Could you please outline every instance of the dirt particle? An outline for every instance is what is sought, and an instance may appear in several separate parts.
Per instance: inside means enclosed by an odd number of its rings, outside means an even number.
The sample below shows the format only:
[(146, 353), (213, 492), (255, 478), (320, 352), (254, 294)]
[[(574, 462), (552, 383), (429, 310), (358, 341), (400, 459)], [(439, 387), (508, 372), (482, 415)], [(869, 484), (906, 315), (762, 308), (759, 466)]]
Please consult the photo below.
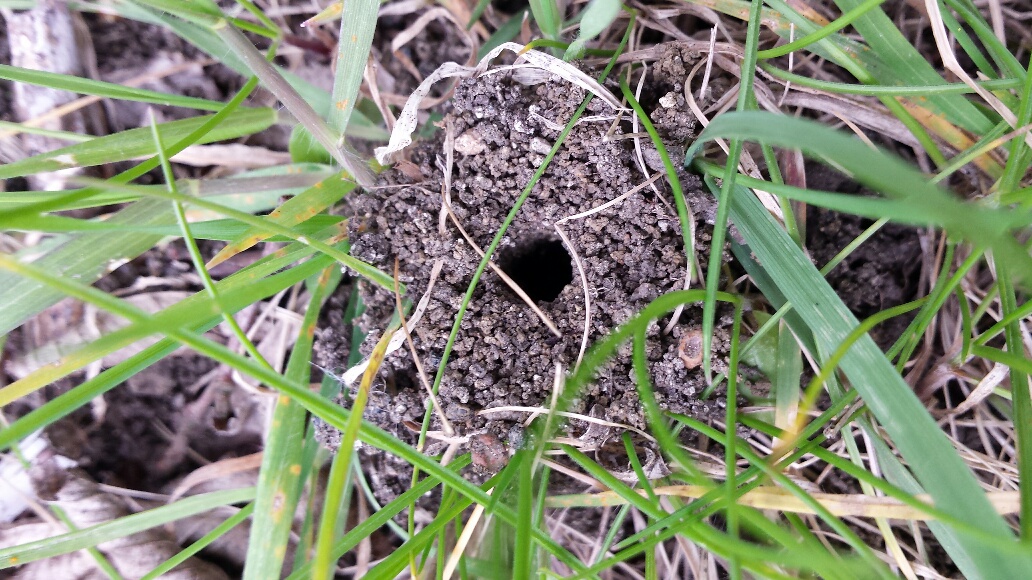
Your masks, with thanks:
[(701, 330), (694, 330), (685, 334), (678, 343), (678, 355), (684, 364), (686, 369), (690, 370), (698, 367), (702, 363), (703, 351), (702, 346), (703, 338)]
[(505, 446), (496, 435), (489, 433), (481, 433), (470, 437), (470, 444), (471, 456), (473, 465), (487, 473), (497, 473), (508, 463), (508, 456)]
[(486, 145), (481, 139), (480, 135), (474, 130), (470, 130), (457, 137), (454, 146), (456, 151), (464, 155), (476, 155), (482, 152), (486, 149)]

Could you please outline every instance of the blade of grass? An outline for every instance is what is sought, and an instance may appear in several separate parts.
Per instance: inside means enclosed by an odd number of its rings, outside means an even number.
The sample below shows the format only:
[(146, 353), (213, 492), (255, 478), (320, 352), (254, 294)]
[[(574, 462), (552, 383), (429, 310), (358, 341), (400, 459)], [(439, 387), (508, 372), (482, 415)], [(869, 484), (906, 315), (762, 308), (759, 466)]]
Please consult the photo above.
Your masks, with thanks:
[(561, 25), (562, 27), (562, 17), (557, 0), (528, 0), (534, 19), (545, 38), (552, 40), (559, 40)]
[[(114, 6), (121, 16), (161, 26), (169, 29), (215, 59), (242, 75), (247, 76), (251, 74), (248, 66), (209, 28), (170, 16), (166, 13), (152, 10), (148, 8), (125, 3), (120, 3)], [(330, 96), (328, 92), (281, 68), (276, 67), (280, 73), (302, 96), (315, 110), (327, 113), (330, 107)], [(384, 142), (389, 136), (384, 129), (371, 121), (358, 110), (351, 115), (351, 123), (348, 128), (348, 134), (352, 137)]]
[[(888, 362), (871, 339), (865, 336), (843, 357), (842, 368), (906, 460), (917, 478), (942, 510), (1000, 538), (1000, 542), (1013, 542), (1013, 536), (1004, 521), (995, 514), (968, 468), (958, 456), (921, 403)], [(780, 289), (812, 331), (818, 342), (832, 349), (846, 338), (847, 329), (856, 327), (857, 322), (808, 260), (776, 224), (755, 198), (746, 191), (740, 191), (732, 200), (732, 218), (760, 262), (769, 270)], [(962, 533), (957, 533), (964, 555), (977, 565), (970, 571), (990, 577), (1008, 577), (1032, 564), (1032, 558), (1000, 557)]]
[(314, 109), (240, 31), (223, 18), (211, 26), (212, 30), (245, 62), (248, 67), (309, 132), (360, 185), (367, 187), (373, 185), (373, 175), (363, 160), (356, 154), (339, 142), (339, 138)]
[[(390, 502), (386, 505), (372, 513), (369, 518), (359, 523), (349, 531), (334, 545), (332, 554), (334, 559), (338, 559), (358, 545), (361, 540), (368, 537), (378, 529), (387, 524), (397, 515), (414, 501), (430, 492), (442, 483), (436, 477), (428, 476)], [(454, 460), (446, 468), (457, 473), (470, 463), (469, 455), (464, 455)], [(311, 572), (311, 563), (300, 567), (289, 576), (288, 580), (298, 580), (309, 577)]]
[(348, 0), (345, 7), (347, 14), (342, 18), (339, 31), (336, 63), (331, 101), (334, 105), (330, 108), (327, 120), (330, 130), (336, 133), (338, 146), (344, 145), (344, 135), (357, 101), (372, 43), (380, 6), (379, 0)]
[(313, 578), (327, 580), (334, 575), (335, 566), (333, 556), (333, 546), (337, 542), (336, 533), (338, 529), (337, 514), (343, 495), (343, 488), (351, 468), (352, 451), (358, 438), (362, 417), (372, 384), (379, 370), (396, 326), (392, 324), (383, 334), (371, 353), (370, 362), (360, 382), (357, 393), (352, 402), (351, 413), (345, 426), (341, 433), (341, 441), (338, 455), (334, 460), (330, 475), (322, 516), (317, 534), (315, 554), (313, 561)]
[(609, 28), (619, 14), (622, 7), (622, 0), (592, 0), (580, 15), (580, 25), (577, 38), (572, 42), (564, 55), (564, 60), (569, 61), (580, 59), (584, 56), (587, 43)]
[[(33, 262), (39, 266), (59, 272), (73, 279), (92, 282), (108, 271), (111, 265), (137, 256), (154, 245), (161, 237), (131, 234), (117, 235), (100, 233), (81, 235), (67, 241)], [(0, 309), (0, 334), (5, 334), (63, 297), (59, 292), (30, 280), (11, 276), (5, 272), (0, 272), (0, 301), (6, 308)], [(172, 222), (173, 217), (166, 203), (155, 200), (144, 200), (120, 211), (109, 220), (113, 223), (166, 224)], [(250, 79), (226, 106), (193, 132), (167, 149), (169, 154), (176, 154), (218, 126), (237, 109), (257, 85), (257, 79)], [(65, 204), (87, 198), (99, 190), (88, 188), (0, 214), (0, 220), (55, 210), (63, 209)], [(152, 158), (115, 177), (111, 181), (131, 181), (159, 165), (157, 158)]]
[[(703, 338), (703, 369), (706, 382), (711, 383), (711, 361), (716, 302), (716, 295), (720, 281), (723, 251), (730, 207), (730, 198), (738, 172), (738, 167), (742, 150), (742, 139), (731, 139), (728, 152), (722, 186), (717, 201), (717, 210), (713, 227), (711, 247), (716, 250), (710, 252), (706, 277), (706, 299), (703, 306), (702, 330)], [(747, 29), (736, 110), (742, 112), (754, 108), (755, 97), (753, 94), (762, 2), (752, 2)]]
[(161, 577), (223, 536), (233, 528), (242, 523), (253, 513), (256, 504), (252, 502), (227, 519), (172, 558), (158, 566), (140, 578), (140, 580), (151, 580)]
[[(222, 345), (179, 329), (169, 330), (174, 325), (165, 320), (162, 331), (211, 359), (228, 365), (290, 396), (331, 425), (343, 431), (349, 422), (350, 412), (308, 390), (307, 385), (300, 385), (234, 352)], [(449, 471), (438, 462), (368, 423), (360, 422), (359, 435), (364, 442), (400, 457), (422, 471), (439, 477), (458, 492), (472, 500), (487, 505), (492, 497), (459, 476)], [(14, 262), (0, 254), (0, 265), (22, 275), (28, 276), (52, 286), (69, 295), (97, 305), (143, 325), (150, 321), (150, 316), (141, 316), (119, 305), (118, 301), (98, 290), (48, 273), (31, 266)], [(531, 530), (536, 542), (562, 562), (577, 572), (584, 567), (573, 555), (540, 530)], [(493, 514), (512, 525), (518, 520), (513, 509), (497, 503)]]
[(519, 462), (519, 472), (517, 490), (517, 511), (518, 517), (515, 528), (515, 543), (513, 547), (513, 578), (529, 578), (533, 576), (532, 571), (534, 567), (534, 552), (532, 542), (532, 537), (528, 530), (533, 529), (534, 501), (534, 471), (535, 463), (532, 450), (525, 449), (518, 452), (524, 455), (523, 460)]
[[(240, 326), (234, 317), (227, 313), (211, 276), (204, 264), (200, 250), (191, 232), (182, 201), (173, 201), (172, 205), (174, 210), (183, 240), (195, 269), (201, 280), (205, 290), (215, 303), (223, 314), (223, 319), (238, 342), (252, 358), (267, 367), (271, 368)], [(152, 111), (150, 118), (150, 127), (158, 156), (169, 193), (178, 194), (172, 167), (163, 145), (159, 129)]]
[[(923, 213), (940, 216), (941, 223), (952, 233), (981, 246), (993, 247), (998, 259), (1008, 260), (1022, 279), (1032, 271), (1032, 258), (1013, 238), (1007, 228), (1018, 225), (1003, 213), (993, 217), (979, 212), (978, 207), (956, 201), (950, 194), (929, 183), (923, 175), (898, 158), (882, 151), (872, 149), (853, 139), (813, 122), (756, 112), (724, 114), (710, 124), (686, 155), (687, 163), (709, 139), (736, 137), (755, 140), (782, 147), (798, 147), (811, 156), (830, 160), (876, 191), (898, 200), (908, 200), (918, 204)], [(1019, 222), (1025, 216), (1009, 212)], [(1004, 228), (1000, 227), (1000, 216), (1004, 216)]]
[[(0, 406), (5, 405), (85, 366), (91, 362), (153, 334), (164, 334), (208, 351), (207, 345), (214, 344), (206, 339), (201, 339), (186, 329), (204, 325), (209, 318), (224, 314), (207, 293), (195, 294), (155, 314), (147, 313), (92, 288), (85, 288), (75, 282), (53, 276), (35, 266), (20, 264), (0, 254), (0, 268), (30, 277), (59, 289), (70, 296), (92, 303), (135, 323), (103, 336), (53, 364), (41, 368), (31, 374), (0, 389)], [(231, 313), (259, 300), (267, 290), (259, 285), (249, 285), (220, 293), (223, 305)], [(298, 275), (303, 279), (327, 265), (325, 258), (317, 258), (294, 268), (282, 275), (284, 280)], [(276, 286), (272, 279), (266, 279), (269, 286)]]
[[(935, 94), (969, 94), (975, 91), (965, 83), (949, 83), (930, 85), (908, 85), (904, 86), (890, 85), (870, 85), (836, 82), (810, 78), (783, 70), (766, 63), (759, 63), (760, 68), (776, 77), (796, 85), (817, 89), (825, 92), (863, 96), (910, 96), (917, 97)], [(1022, 87), (1021, 79), (1006, 78), (982, 81), (978, 84), (988, 90), (1006, 90)]]
[[(284, 394), (277, 398), (266, 438), (262, 464), (259, 474), (257, 498), (255, 502), (257, 513), (252, 524), (243, 578), (279, 578), (303, 482), (302, 456), (305, 436), (306, 410)], [(310, 377), (312, 347), (320, 311), (325, 300), (336, 287), (343, 275), (338, 268), (325, 269), (309, 284), (310, 296), (307, 308), (285, 372), (287, 379), (300, 384), (308, 384)]]
[(51, 538), (44, 539), (17, 546), (0, 548), (0, 569), (6, 568), (60, 555), (91, 547), (196, 514), (205, 512), (217, 507), (248, 501), (254, 497), (255, 487), (213, 492), (186, 498), (171, 504), (124, 517), (108, 522)]
[(779, 326), (778, 338), (777, 371), (773, 386), (775, 390), (775, 426), (787, 430), (795, 423), (799, 408), (800, 389), (802, 373), (802, 355), (798, 344), (787, 323), (783, 321)]
[[(1029, 376), (1021, 369), (1011, 367), (1010, 372), (1010, 389), (1012, 394), (1013, 414), (1013, 422), (1018, 456), (1016, 460), (1019, 476), (1032, 477), (1032, 400), (1029, 389)], [(997, 275), (1000, 288), (1000, 299), (1002, 312), (1005, 316), (1014, 312), (1017, 308), (1017, 301), (1010, 266), (997, 262)], [(1020, 537), (1025, 545), (1032, 545), (1032, 490), (1027, 486), (1021, 486), (1021, 532)], [(1026, 351), (1021, 324), (1015, 320), (1006, 326), (1005, 335), (1008, 352), (1026, 357)]]
[[(126, 160), (156, 154), (149, 128), (138, 128), (107, 136), (95, 138), (88, 142), (66, 147), (0, 166), (0, 180), (75, 167), (86, 167)], [(241, 109), (230, 114), (203, 136), (192, 143), (201, 144), (240, 137), (262, 131), (277, 122), (277, 113), (270, 108), (255, 109)], [(163, 123), (160, 128), (166, 138), (178, 141), (183, 139), (211, 120), (213, 116), (201, 116)]]
[[(1005, 230), (1016, 229), (1032, 223), (1032, 212), (987, 207), (983, 204), (961, 202), (939, 190), (933, 197), (923, 193), (898, 193), (898, 197), (887, 199), (860, 197), (849, 194), (839, 194), (776, 184), (740, 174), (736, 179), (744, 186), (757, 188), (815, 206), (869, 218), (874, 220), (885, 219), (898, 223), (920, 226), (935, 226), (950, 229), (962, 227), (972, 235), (979, 235), (972, 241), (982, 244), (986, 239), (974, 228), (964, 227), (962, 215), (973, 215), (981, 221), (995, 223), (997, 228)], [(718, 178), (722, 175), (723, 167), (712, 163), (697, 161), (695, 166), (708, 176)]]
[[(272, 208), (281, 196), (293, 196), (331, 174), (325, 166), (309, 164), (290, 164), (245, 173), (231, 177), (214, 179), (177, 179), (178, 188), (199, 197), (231, 196), (237, 202), (224, 204), (254, 212)], [(21, 210), (36, 203), (49, 202), (47, 207), (52, 207), (53, 202), (58, 201), (61, 211), (99, 207), (116, 204), (138, 201), (141, 197), (122, 194), (92, 192), (87, 198), (68, 201), (65, 197), (71, 195), (79, 197), (84, 193), (80, 190), (59, 191), (25, 191), (0, 193), (0, 209), (5, 215), (8, 211)], [(154, 189), (162, 186), (152, 185), (147, 187)], [(21, 215), (28, 215), (23, 211)]]
[[(178, 342), (165, 338), (124, 361), (28, 413), (0, 431), (0, 450), (6, 449), (14, 443), (68, 415), (94, 398), (104, 393), (181, 347)], [(227, 310), (233, 311), (273, 295), (304, 278), (291, 276), (289, 270), (280, 274), (274, 274), (296, 260), (309, 256), (312, 251), (304, 246), (296, 245), (293, 249), (288, 248), (279, 258), (271, 256), (219, 282), (223, 294), (233, 287), (247, 287), (257, 292), (251, 296), (242, 297), (238, 305), (226, 304)], [(199, 333), (207, 332), (220, 321), (222, 317), (214, 316), (192, 328)], [(262, 284), (254, 284), (256, 280), (261, 280)]]
[[(345, 195), (354, 189), (354, 183), (345, 180), (342, 174), (336, 174), (318, 183), (286, 201), (264, 218), (286, 227), (294, 227), (312, 218), (322, 210), (337, 202)], [(207, 267), (211, 268), (252, 247), (270, 235), (260, 228), (251, 227), (245, 233), (222, 249), (208, 262)]]
[(0, 63), (0, 79), (29, 84), (106, 98), (125, 100), (169, 106), (175, 106), (200, 110), (219, 111), (226, 103), (206, 99), (166, 93), (74, 76), (22, 68)]
[(118, 185), (85, 179), (79, 179), (83, 183), (95, 183), (97, 187), (102, 187), (129, 192), (134, 192), (187, 203), (224, 215), (271, 234), (277, 234), (310, 246), (319, 251), (332, 257), (342, 265), (354, 270), (357, 274), (384, 288), (393, 289), (393, 278), (370, 265), (321, 241), (298, 235), (293, 229), (281, 225), (275, 221), (267, 220), (206, 200), (176, 193), (142, 189), (138, 186)]

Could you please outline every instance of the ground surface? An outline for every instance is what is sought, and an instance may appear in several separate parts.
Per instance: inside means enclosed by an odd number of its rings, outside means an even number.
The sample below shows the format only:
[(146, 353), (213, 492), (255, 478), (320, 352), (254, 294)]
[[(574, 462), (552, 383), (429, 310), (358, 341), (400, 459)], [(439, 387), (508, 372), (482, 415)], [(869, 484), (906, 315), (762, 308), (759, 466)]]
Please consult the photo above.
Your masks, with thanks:
[[(668, 188), (644, 189), (609, 208), (559, 225), (571, 245), (564, 244), (555, 226), (566, 217), (591, 211), (644, 182), (635, 160), (633, 139), (624, 139), (621, 125), (608, 138), (605, 133), (616, 117), (609, 106), (596, 99), (586, 113), (596, 119), (577, 126), (514, 220), (498, 250), (498, 266), (516, 279), (563, 335), (558, 338), (494, 272), (486, 275), (473, 296), (438, 394), (445, 415), (461, 435), (491, 434), (508, 446), (521, 439), (520, 431), (529, 411), (481, 414), (495, 407), (536, 407), (549, 404), (556, 364), (568, 370), (576, 366), (585, 325), (585, 285), (591, 302), (588, 341), (593, 343), (663, 293), (684, 287), (686, 273), (683, 240)], [(422, 178), (417, 183), (399, 170), (386, 175), (379, 190), (351, 200), (353, 254), (389, 272), (397, 256), (408, 292), (414, 301), (426, 294), (435, 264), (441, 264), (422, 320), (413, 331), (415, 346), (425, 366), (433, 372), (480, 257), (449, 220), (440, 232), (445, 142), (450, 131), (455, 143), (450, 197), (452, 213), (479, 248), (486, 248), (518, 196), (585, 95), (561, 79), (526, 86), (505, 75), (493, 75), (461, 83), (438, 135), (410, 155)], [(687, 368), (677, 350), (699, 324), (699, 312), (690, 308), (667, 335), (656, 326), (650, 336), (649, 355), (660, 399), (668, 409), (709, 420), (723, 413), (719, 396), (704, 401), (701, 368)], [(422, 421), (424, 392), (408, 351), (400, 351), (386, 361), (392, 371), (370, 405), (369, 418), (403, 437), (412, 436), (403, 423)], [(646, 424), (631, 377), (630, 352), (613, 359), (571, 411), (641, 428)], [(369, 336), (363, 354), (368, 354), (394, 309), (394, 296), (362, 284), (366, 312), (358, 323)], [(701, 261), (707, 256), (705, 215), (712, 214), (712, 203), (695, 178), (685, 176), (686, 191), (702, 242), (697, 247)], [(727, 320), (717, 333), (714, 368), (726, 370)], [(344, 366), (338, 348), (331, 348), (321, 363), (334, 369)], [(326, 328), (324, 339), (335, 345), (345, 341)], [(653, 91), (660, 83), (653, 79), (647, 90)]]
[[(481, 457), (505, 453), (518, 444), (526, 410), (483, 414), (495, 407), (549, 405), (556, 365), (567, 371), (577, 365), (585, 323), (585, 286), (591, 303), (587, 339), (593, 343), (662, 293), (684, 288), (686, 266), (682, 232), (668, 186), (663, 179), (592, 215), (562, 222), (565, 244), (555, 229), (560, 220), (598, 207), (643, 184), (628, 121), (613, 124), (613, 112), (597, 98), (585, 114), (597, 118), (579, 123), (498, 246), (497, 264), (528, 291), (563, 336), (557, 338), (493, 271), (486, 273), (475, 291), (441, 383), (440, 400), (445, 416)], [(479, 248), (486, 248), (510, 208), (585, 94), (558, 78), (527, 86), (503, 73), (461, 83), (451, 101), (435, 108), (444, 118), (434, 136), (408, 151), (404, 169), (386, 172), (374, 190), (351, 198), (340, 211), (351, 217), (352, 254), (391, 272), (396, 257), (411, 301), (430, 297), (413, 335), (417, 354), (432, 377), (479, 257), (451, 219), (441, 220), (442, 192), (450, 194), (453, 214)], [(264, 407), (238, 392), (230, 376), (205, 359), (185, 352), (148, 369), (103, 398), (103, 407), (75, 414), (49, 431), (52, 441), (99, 482), (148, 491), (163, 491), (201, 464), (259, 451)], [(829, 275), (829, 280), (859, 318), (913, 298), (917, 286), (915, 260), (921, 249), (915, 229), (888, 226)], [(701, 312), (689, 307), (667, 333), (658, 325), (650, 330), (648, 355), (658, 395), (665, 408), (708, 421), (724, 417), (720, 391), (702, 399), (703, 380), (695, 349)], [(175, 37), (146, 26), (87, 16), (100, 78), (115, 82), (202, 56)], [(694, 56), (673, 46), (647, 77), (641, 98), (674, 157), (681, 156), (696, 127), (677, 86)], [(412, 442), (427, 405), (410, 354), (404, 348), (386, 359), (388, 370), (369, 404), (367, 419)], [(170, 244), (125, 265), (98, 285), (127, 295), (200, 289), (182, 247)], [(574, 411), (639, 428), (646, 426), (630, 375), (630, 353), (623, 350), (577, 400)], [(424, 76), (445, 60), (466, 61), (469, 52), (449, 27), (431, 25), (404, 49), (411, 65)], [(870, 224), (823, 210), (811, 213), (808, 244), (816, 263), (823, 264)], [(353, 330), (340, 321), (351, 285), (344, 287), (326, 312), (316, 348), (319, 365), (336, 372), (347, 367)], [(221, 67), (190, 68), (149, 88), (220, 100), (228, 99), (241, 81)], [(694, 219), (696, 259), (706, 263), (714, 205), (696, 176), (680, 175)], [(357, 324), (369, 336), (360, 350), (367, 355), (394, 311), (394, 296), (358, 283), (367, 310)], [(377, 495), (385, 501), (408, 485), (408, 465), (372, 452), (366, 464)], [(405, 94), (417, 83), (403, 60), (388, 58), (387, 35), (376, 38), (392, 93)], [(145, 108), (106, 107), (110, 132), (145, 124)], [(17, 359), (52, 336), (27, 336), (23, 330), (7, 343), (6, 360)], [(725, 371), (730, 318), (719, 317), (712, 368)], [(571, 431), (601, 449), (615, 432), (593, 430), (574, 422)], [(286, 150), (286, 131), (278, 128), (257, 141), (273, 149)], [(59, 321), (43, 330), (69, 327), (80, 313), (66, 307), (51, 314)], [(884, 349), (896, 339), (903, 323), (881, 328), (878, 341)], [(311, 50), (303, 59), (305, 68), (328, 66), (326, 58)], [(652, 170), (659, 168), (658, 156), (645, 139), (642, 158)], [(498, 469), (500, 462), (485, 459), (476, 468), (481, 475)], [(404, 29), (412, 17), (386, 19), (388, 29)], [(18, 416), (42, 401), (27, 399), (11, 411)], [(857, 189), (841, 180), (827, 183), (830, 190)], [(40, 395), (50, 399), (64, 390), (58, 383)], [(0, 84), (0, 116), (10, 95)], [(447, 165), (449, 140), (453, 139), (453, 167)], [(174, 118), (183, 112), (161, 110), (162, 117)], [(333, 433), (323, 434), (332, 447)]]

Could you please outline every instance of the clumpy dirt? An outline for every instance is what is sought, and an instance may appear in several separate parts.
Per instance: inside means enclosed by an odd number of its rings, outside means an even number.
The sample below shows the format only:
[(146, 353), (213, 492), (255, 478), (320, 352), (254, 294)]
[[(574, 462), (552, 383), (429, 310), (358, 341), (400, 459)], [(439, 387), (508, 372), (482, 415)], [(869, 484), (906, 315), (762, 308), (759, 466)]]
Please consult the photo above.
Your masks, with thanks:
[[(584, 115), (599, 118), (578, 123), (508, 230), (494, 259), (526, 291), (563, 334), (557, 338), (494, 272), (486, 272), (475, 290), (438, 392), (443, 411), (460, 435), (489, 435), (510, 449), (517, 444), (526, 412), (481, 413), (494, 407), (548, 405), (557, 364), (568, 373), (577, 363), (585, 321), (584, 289), (575, 254), (585, 274), (591, 302), (589, 342), (596, 342), (660, 295), (683, 288), (687, 265), (678, 219), (668, 187), (658, 180), (659, 194), (647, 188), (602, 211), (560, 225), (573, 246), (565, 245), (554, 226), (562, 218), (590, 210), (622, 195), (645, 181), (635, 159), (633, 140), (620, 138), (631, 126), (625, 118), (607, 139), (615, 114), (601, 99), (594, 99)], [(450, 197), (455, 216), (479, 247), (486, 248), (532, 175), (584, 97), (584, 91), (558, 79), (526, 86), (505, 73), (460, 82), (438, 137), (408, 151), (407, 170), (387, 172), (376, 190), (350, 199), (352, 254), (390, 272), (397, 257), (408, 297), (414, 304), (427, 292), (432, 266), (442, 264), (423, 317), (412, 333), (418, 355), (430, 374), (436, 370), (460, 303), (480, 259), (450, 220), (440, 229), (446, 152), (443, 145), (447, 131), (455, 137)], [(647, 353), (657, 396), (664, 408), (706, 420), (723, 416), (724, 400), (699, 398), (706, 385), (699, 365), (685, 358), (682, 337), (698, 332), (700, 309), (689, 306), (669, 335), (653, 324), (649, 331)], [(415, 441), (410, 426), (421, 422), (427, 404), (409, 353), (403, 349), (386, 358), (379, 385), (373, 387), (366, 418), (406, 440)], [(598, 372), (598, 378), (582, 392), (571, 410), (643, 429), (646, 423), (634, 385), (628, 344)], [(366, 310), (357, 325), (368, 334), (362, 354), (370, 352), (394, 310), (394, 296), (364, 283), (359, 283)], [(697, 221), (697, 257), (704, 262), (709, 252), (711, 201), (696, 177), (684, 174), (679, 177)], [(333, 327), (323, 329), (318, 362), (328, 368), (343, 368), (342, 348), (348, 335)], [(721, 316), (715, 336), (713, 368), (726, 371), (731, 316)], [(386, 473), (370, 463), (371, 471), (406, 482), (401, 462)], [(671, 134), (675, 112), (663, 110), (652, 113)], [(683, 100), (665, 99), (658, 109), (684, 107)], [(324, 438), (332, 447), (334, 435), (326, 432)]]
[(422, 14), (418, 12), (396, 16), (380, 16), (373, 41), (373, 49), (379, 69), (378, 83), (381, 92), (407, 97), (424, 78), (446, 62), (468, 63), (472, 50), (459, 36), (455, 25), (443, 19), (432, 20), (411, 40), (398, 48), (397, 52), (392, 51), (392, 43), (397, 35), (416, 23)]
[[(825, 277), (850, 310), (861, 320), (888, 308), (913, 300), (917, 296), (922, 251), (917, 229), (909, 226), (894, 224), (886, 224)], [(807, 246), (817, 266), (822, 268), (840, 251), (873, 224), (873, 220), (853, 215), (811, 206), (807, 215)], [(815, 164), (807, 163), (807, 185), (816, 189), (870, 196), (860, 185), (844, 176)], [(913, 312), (884, 321), (872, 330), (871, 335), (880, 348), (887, 349), (900, 337), (913, 318)]]

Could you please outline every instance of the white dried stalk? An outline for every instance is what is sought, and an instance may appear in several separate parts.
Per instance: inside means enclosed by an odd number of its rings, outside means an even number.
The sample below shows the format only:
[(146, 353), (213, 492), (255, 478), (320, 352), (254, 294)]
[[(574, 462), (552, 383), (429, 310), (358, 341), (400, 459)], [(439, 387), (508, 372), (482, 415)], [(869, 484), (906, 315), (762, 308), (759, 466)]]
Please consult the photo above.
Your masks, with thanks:
[[(421, 319), (429, 302), (434, 284), (444, 264), (443, 260), (438, 259), (433, 265), (427, 289), (414, 310), (406, 325), (407, 332), (411, 333)], [(368, 357), (355, 366), (347, 370), (341, 378), (342, 382), (349, 387), (364, 373), (370, 362)], [(389, 341), (384, 357), (398, 350), (405, 340), (405, 329), (397, 329)]]
[[(645, 432), (630, 425), (613, 422), (587, 415), (563, 411), (553, 411), (556, 415), (567, 418), (574, 419), (611, 428), (635, 432), (650, 441), (655, 442), (655, 438)], [(510, 405), (483, 409), (477, 412), (478, 415), (487, 415), (500, 413), (515, 412), (530, 413), (535, 416), (549, 412), (549, 410), (543, 407), (516, 406)]]
[(481, 75), (485, 72), (493, 59), (506, 50), (517, 53), (518, 59), (538, 68), (549, 71), (595, 95), (617, 110), (622, 110), (620, 102), (611, 92), (589, 76), (572, 65), (548, 54), (534, 50), (525, 50), (524, 45), (508, 42), (497, 47), (483, 57), (476, 67), (464, 66), (454, 62), (444, 63), (421, 83), (408, 99), (398, 119), (387, 146), (377, 148), (375, 152), (377, 160), (384, 165), (388, 164), (391, 156), (412, 143), (412, 135), (417, 125), (417, 113), (420, 103), (428, 94), (433, 85), (444, 79), (456, 77), (467, 78)]
[(569, 249), (571, 255), (578, 270), (581, 281), (584, 300), (585, 317), (581, 343), (580, 348), (574, 369), (576, 371), (583, 359), (588, 343), (590, 331), (591, 311), (590, 290), (585, 270), (575, 247), (556, 222), (554, 228), (564, 243)]
[[(981, 97), (1013, 128), (1019, 128), (1016, 116), (1000, 99), (972, 79), (960, 64), (950, 46), (949, 37), (944, 24), (939, 4), (936, 0), (925, 0), (925, 5), (937, 48), (942, 59), (945, 68), (953, 73)], [(1032, 134), (1025, 134), (1024, 141), (1032, 147)]]

